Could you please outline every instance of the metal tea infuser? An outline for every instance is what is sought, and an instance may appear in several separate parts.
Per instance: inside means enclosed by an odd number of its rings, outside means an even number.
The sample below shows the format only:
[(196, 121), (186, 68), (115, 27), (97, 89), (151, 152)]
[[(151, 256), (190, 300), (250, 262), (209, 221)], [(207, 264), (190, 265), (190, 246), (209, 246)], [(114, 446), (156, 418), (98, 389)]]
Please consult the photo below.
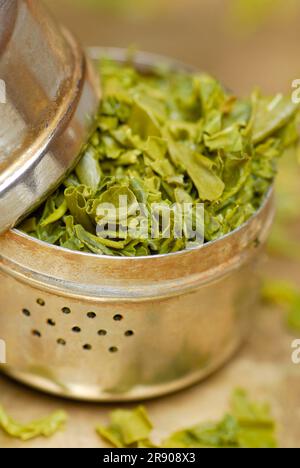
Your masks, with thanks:
[[(259, 291), (258, 265), (271, 227), (274, 213), (272, 190), (259, 211), (242, 227), (228, 235), (195, 250), (151, 257), (127, 258), (104, 257), (82, 252), (74, 252), (39, 241), (20, 232), (13, 226), (46, 197), (74, 165), (81, 146), (89, 132), (93, 115), (99, 104), (98, 82), (93, 76), (92, 68), (76, 42), (68, 32), (58, 26), (38, 2), (28, 0), (0, 1), (0, 78), (6, 82), (7, 103), (0, 106), (0, 232), (0, 320), (0, 338), (6, 342), (7, 364), (1, 368), (4, 373), (32, 387), (65, 397), (94, 401), (127, 401), (159, 396), (185, 387), (203, 379), (225, 363), (239, 347), (250, 329)], [(151, 55), (138, 53), (135, 58), (136, 66), (151, 71), (157, 60)], [(126, 52), (110, 48), (109, 54), (122, 63), (126, 60)], [(108, 50), (95, 48), (90, 52), (93, 60), (99, 59)]]

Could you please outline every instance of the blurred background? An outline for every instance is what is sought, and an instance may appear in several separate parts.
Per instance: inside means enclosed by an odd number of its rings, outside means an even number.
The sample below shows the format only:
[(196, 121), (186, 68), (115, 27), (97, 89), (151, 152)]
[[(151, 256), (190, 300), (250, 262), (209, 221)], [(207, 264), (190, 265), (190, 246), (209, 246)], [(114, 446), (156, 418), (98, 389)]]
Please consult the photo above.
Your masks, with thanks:
[(300, 13), (300, 0), (45, 0), (58, 18), (71, 28), (85, 45), (117, 46), (122, 47), (134, 46), (144, 50), (168, 55), (177, 58), (213, 73), (236, 92), (248, 92), (256, 84), (261, 86), (265, 91), (289, 90), (292, 79), (300, 77), (300, 61), (299, 57), (300, 31), (299, 27)]

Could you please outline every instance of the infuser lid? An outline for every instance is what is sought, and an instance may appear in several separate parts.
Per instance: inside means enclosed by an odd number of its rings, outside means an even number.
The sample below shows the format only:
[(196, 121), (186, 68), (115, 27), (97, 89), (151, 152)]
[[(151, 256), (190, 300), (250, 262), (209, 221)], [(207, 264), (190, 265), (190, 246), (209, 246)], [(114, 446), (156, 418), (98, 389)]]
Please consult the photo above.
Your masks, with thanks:
[(41, 3), (30, 0), (0, 0), (0, 233), (12, 227), (30, 211), (36, 207), (60, 182), (65, 175), (75, 164), (82, 145), (89, 133), (100, 99), (99, 85), (91, 67), (78, 45), (71, 35), (57, 24)]

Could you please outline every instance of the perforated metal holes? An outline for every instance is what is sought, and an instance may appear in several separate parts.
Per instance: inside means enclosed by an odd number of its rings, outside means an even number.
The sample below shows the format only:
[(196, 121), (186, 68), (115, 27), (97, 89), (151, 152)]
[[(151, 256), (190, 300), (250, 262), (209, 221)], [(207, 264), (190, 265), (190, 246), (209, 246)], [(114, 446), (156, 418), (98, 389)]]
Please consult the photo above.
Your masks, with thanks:
[[(52, 310), (51, 306), (47, 307), (46, 299), (40, 297), (36, 299), (36, 306), (24, 307), (21, 311), (23, 317), (27, 319), (31, 325), (30, 332), (33, 337), (38, 338), (53, 337), (53, 344), (62, 347), (66, 347), (75, 340), (82, 351), (94, 351), (99, 350), (99, 343), (103, 346), (107, 346), (106, 349), (109, 354), (117, 354), (122, 348), (122, 339), (126, 345), (127, 339), (135, 336), (134, 330), (130, 329), (123, 315), (115, 312), (111, 313), (111, 329), (107, 324), (107, 312), (105, 312), (105, 327), (103, 327), (103, 312), (97, 311), (89, 310), (80, 314), (80, 320), (78, 320), (78, 311), (67, 305), (56, 311)], [(87, 331), (90, 338), (86, 341)], [(127, 327), (123, 327), (126, 323)], [(76, 317), (76, 322), (73, 318)]]

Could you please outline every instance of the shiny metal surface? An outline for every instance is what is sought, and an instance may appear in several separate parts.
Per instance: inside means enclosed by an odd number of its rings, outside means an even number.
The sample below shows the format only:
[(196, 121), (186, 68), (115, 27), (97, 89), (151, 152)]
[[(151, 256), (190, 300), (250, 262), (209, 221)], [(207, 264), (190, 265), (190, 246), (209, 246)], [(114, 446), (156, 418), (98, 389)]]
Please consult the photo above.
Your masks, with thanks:
[[(273, 192), (271, 190), (261, 209), (240, 229), (221, 239), (195, 250), (153, 257), (125, 258), (106, 257), (71, 251), (43, 243), (13, 229), (0, 237), (0, 338), (5, 340), (7, 347), (7, 364), (1, 370), (16, 379), (41, 390), (65, 397), (94, 401), (127, 401), (154, 397), (178, 390), (201, 380), (225, 363), (238, 349), (250, 329), (259, 291), (259, 266), (274, 216)], [(136, 56), (139, 66), (147, 67), (158, 60), (156, 56), (141, 53)], [(124, 52), (109, 49), (109, 55), (124, 61)], [(93, 59), (103, 55), (103, 49), (96, 48), (91, 51)]]
[(57, 24), (44, 8), (41, 1), (25, 0), (0, 0), (0, 78), (6, 85), (6, 103), (0, 103), (0, 233), (13, 225), (44, 198), (59, 182), (66, 172), (74, 165), (80, 149), (90, 130), (92, 120), (99, 103), (99, 85), (93, 74), (91, 67), (74, 38)]
[(258, 267), (274, 215), (272, 194), (270, 194), (261, 210), (242, 228), (221, 240), (208, 244), (197, 250), (162, 256), (143, 258), (109, 258), (68, 251), (39, 242), (15, 230), (7, 233), (0, 238), (1, 261), (0, 266), (0, 334), (7, 347), (7, 364), (1, 368), (7, 374), (29, 385), (61, 396), (94, 401), (126, 401), (158, 396), (184, 387), (202, 379), (222, 365), (238, 348), (250, 329), (259, 289)]

